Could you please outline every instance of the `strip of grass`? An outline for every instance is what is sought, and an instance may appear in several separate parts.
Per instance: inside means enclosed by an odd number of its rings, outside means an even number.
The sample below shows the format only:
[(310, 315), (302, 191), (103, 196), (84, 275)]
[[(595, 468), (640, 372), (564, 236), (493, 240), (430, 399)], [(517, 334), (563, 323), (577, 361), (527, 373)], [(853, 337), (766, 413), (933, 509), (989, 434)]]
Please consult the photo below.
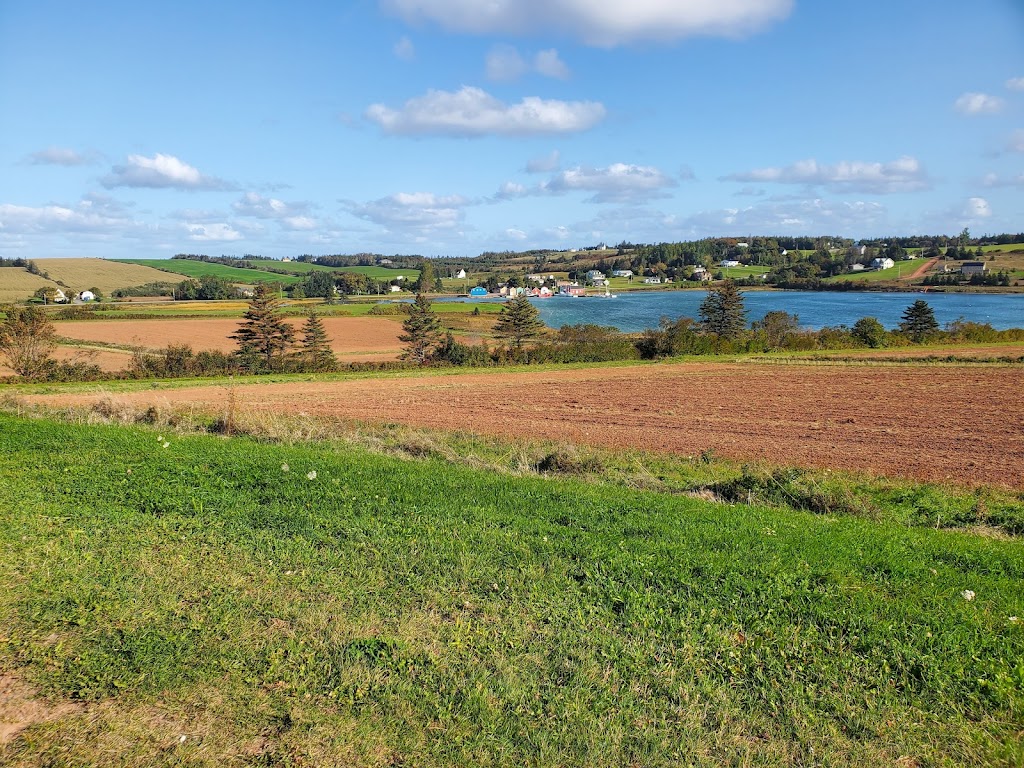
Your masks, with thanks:
[(297, 276), (260, 270), (231, 267), (216, 263), (185, 259), (119, 259), (114, 261), (151, 267), (162, 271), (198, 279), (205, 275), (211, 275), (237, 283), (250, 285), (259, 282), (276, 282), (289, 285), (299, 282), (303, 279)]
[(569, 481), (505, 477), (433, 461), (407, 462), (353, 450), (163, 435), (145, 429), (76, 426), (0, 417), (0, 564), (7, 586), (0, 594), (0, 664), (55, 695), (99, 704), (53, 723), (37, 725), (0, 750), (3, 765), (84, 764), (606, 765), (757, 764), (1012, 764), (1023, 759), (1024, 628), (1009, 617), (1024, 614), (1024, 554), (1021, 543), (783, 510), (727, 505)]

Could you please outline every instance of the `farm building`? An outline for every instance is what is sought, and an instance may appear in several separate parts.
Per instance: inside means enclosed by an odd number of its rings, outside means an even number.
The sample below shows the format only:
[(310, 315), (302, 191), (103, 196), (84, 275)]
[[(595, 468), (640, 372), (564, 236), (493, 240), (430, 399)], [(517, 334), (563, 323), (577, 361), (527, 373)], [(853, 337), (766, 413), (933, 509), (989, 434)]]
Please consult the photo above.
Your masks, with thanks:
[(86, 290), (79, 293), (78, 299), (83, 302), (89, 302), (95, 300), (95, 294), (91, 291)]
[(960, 270), (961, 274), (966, 276), (977, 275), (984, 275), (987, 270), (987, 264), (983, 262), (975, 261), (963, 263)]
[(461, 269), (456, 272), (454, 277), (457, 279), (465, 279), (467, 275), (466, 271), (463, 269)]

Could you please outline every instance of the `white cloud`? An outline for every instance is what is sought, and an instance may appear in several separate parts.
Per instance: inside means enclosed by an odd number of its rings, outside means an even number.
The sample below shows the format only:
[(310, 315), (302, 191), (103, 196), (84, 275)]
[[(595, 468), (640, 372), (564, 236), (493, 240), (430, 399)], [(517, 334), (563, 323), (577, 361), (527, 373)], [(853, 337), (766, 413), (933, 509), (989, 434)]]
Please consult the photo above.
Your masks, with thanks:
[(789, 234), (805, 234), (809, 232), (836, 232), (865, 233), (877, 231), (886, 225), (887, 211), (880, 203), (866, 201), (839, 202), (815, 198), (782, 202), (768, 201), (751, 206), (698, 212), (678, 222), (692, 236), (717, 236), (753, 232)]
[(283, 228), (294, 230), (310, 230), (316, 226), (316, 220), (307, 215), (310, 205), (304, 202), (288, 203), (275, 198), (262, 196), (256, 193), (249, 192), (231, 206), (238, 215), (278, 221)]
[(556, 49), (547, 49), (536, 53), (534, 59), (534, 69), (539, 73), (547, 77), (564, 80), (569, 78), (570, 74), (569, 68), (560, 58)]
[(490, 80), (499, 81), (512, 81), (517, 79), (527, 72), (528, 66), (515, 48), (508, 45), (499, 45), (494, 47), (488, 52), (485, 63), (487, 76)]
[(965, 115), (973, 115), (996, 114), (1002, 110), (1005, 102), (1000, 98), (982, 93), (969, 92), (960, 96), (954, 104), (954, 109), (958, 112)]
[(527, 97), (517, 104), (508, 105), (478, 88), (467, 86), (456, 92), (430, 90), (423, 96), (411, 99), (398, 111), (380, 104), (371, 105), (366, 112), (366, 117), (380, 126), (386, 133), (404, 135), (438, 135), (461, 136), (505, 135), (522, 136), (579, 132), (591, 128), (605, 117), (605, 108), (598, 102), (570, 102)]
[(550, 154), (539, 157), (533, 158), (528, 161), (525, 169), (527, 173), (549, 173), (558, 169), (560, 164), (560, 155), (557, 150), (553, 150)]
[(1003, 177), (996, 173), (992, 172), (985, 175), (982, 179), (983, 186), (991, 188), (1016, 186), (1020, 186), (1024, 187), (1024, 172), (1014, 177)]
[(211, 189), (225, 189), (231, 187), (225, 181), (201, 174), (197, 169), (173, 156), (158, 153), (152, 157), (130, 154), (125, 165), (114, 166), (111, 173), (100, 181), (106, 187), (174, 188), (190, 190)]
[(200, 242), (228, 242), (240, 240), (244, 235), (226, 222), (204, 224), (194, 223), (185, 225), (189, 240)]
[(130, 231), (138, 226), (125, 211), (123, 206), (104, 196), (87, 196), (75, 206), (56, 204), (34, 207), (0, 203), (0, 234), (62, 233), (114, 233)]
[(990, 218), (992, 214), (991, 208), (988, 202), (985, 198), (977, 197), (972, 197), (967, 199), (962, 215), (970, 219), (979, 219)]
[(513, 182), (505, 182), (499, 188), (498, 192), (495, 197), (500, 200), (507, 200), (516, 199), (528, 196), (531, 194), (536, 194), (536, 190), (532, 193), (526, 186)]
[(414, 45), (408, 37), (404, 36), (393, 46), (393, 52), (396, 57), (403, 61), (414, 61), (416, 53)]
[(1005, 84), (1007, 89), (1015, 91), (1024, 91), (1024, 77), (1015, 77), (1007, 80)]
[(461, 225), (464, 218), (464, 209), (470, 204), (469, 200), (459, 195), (441, 196), (431, 193), (420, 192), (416, 193), (399, 193), (360, 205), (350, 205), (349, 210), (353, 215), (379, 225), (390, 231), (403, 230), (415, 233), (426, 234), (439, 231), (448, 231), (456, 229)]
[(661, 196), (666, 188), (677, 186), (676, 182), (654, 167), (620, 163), (616, 163), (604, 168), (593, 168), (577, 167), (563, 171), (544, 184), (543, 189), (554, 192), (583, 191), (596, 192), (590, 201), (603, 203), (641, 200)]
[(505, 230), (505, 235), (514, 240), (521, 241), (527, 239), (527, 233), (519, 229), (515, 228), (509, 228)]
[(837, 192), (857, 192), (878, 194), (916, 191), (928, 189), (931, 183), (926, 171), (916, 158), (905, 156), (891, 162), (843, 162), (833, 165), (820, 164), (814, 159), (803, 160), (786, 167), (772, 167), (722, 176), (722, 180), (758, 183), (800, 184), (825, 187)]
[(671, 41), (698, 35), (736, 38), (754, 33), (788, 16), (795, 4), (792, 0), (582, 0), (438, 0), (380, 0), (383, 6), (410, 22), (433, 21), (450, 30), (477, 34), (572, 35), (591, 45), (608, 47), (641, 41)]
[(57, 165), (69, 167), (95, 164), (98, 158), (95, 152), (82, 153), (71, 149), (55, 147), (50, 147), (46, 149), (32, 153), (24, 160), (30, 165)]

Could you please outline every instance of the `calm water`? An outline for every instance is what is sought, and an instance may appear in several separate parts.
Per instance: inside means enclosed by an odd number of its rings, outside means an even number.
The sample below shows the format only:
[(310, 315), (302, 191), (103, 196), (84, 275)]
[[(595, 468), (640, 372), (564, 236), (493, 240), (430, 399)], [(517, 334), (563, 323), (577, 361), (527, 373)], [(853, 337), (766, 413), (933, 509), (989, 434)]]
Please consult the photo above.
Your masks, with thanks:
[[(744, 292), (748, 322), (759, 320), (768, 312), (779, 310), (798, 315), (801, 326), (814, 329), (843, 324), (851, 327), (860, 317), (875, 316), (886, 328), (895, 328), (906, 308), (917, 299), (924, 299), (931, 306), (940, 325), (960, 318), (989, 324), (998, 329), (1024, 326), (1024, 294), (851, 293), (766, 291)], [(551, 327), (585, 323), (612, 326), (628, 333), (657, 326), (662, 315), (674, 319), (681, 316), (697, 317), (699, 306), (706, 295), (703, 290), (661, 292), (624, 293), (613, 299), (555, 297), (534, 301), (544, 322)]]

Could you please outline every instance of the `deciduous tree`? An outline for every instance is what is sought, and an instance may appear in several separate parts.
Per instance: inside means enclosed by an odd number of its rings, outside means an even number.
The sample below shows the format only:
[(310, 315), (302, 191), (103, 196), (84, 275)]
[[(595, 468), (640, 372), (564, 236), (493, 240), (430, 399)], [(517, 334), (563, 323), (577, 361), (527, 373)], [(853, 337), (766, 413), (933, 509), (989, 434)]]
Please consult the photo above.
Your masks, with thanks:
[(33, 306), (23, 307), (8, 306), (3, 309), (6, 318), (0, 326), (0, 358), (5, 359), (9, 367), (22, 377), (31, 378), (39, 376), (47, 366), (51, 355), (56, 346), (54, 327), (43, 310)]

